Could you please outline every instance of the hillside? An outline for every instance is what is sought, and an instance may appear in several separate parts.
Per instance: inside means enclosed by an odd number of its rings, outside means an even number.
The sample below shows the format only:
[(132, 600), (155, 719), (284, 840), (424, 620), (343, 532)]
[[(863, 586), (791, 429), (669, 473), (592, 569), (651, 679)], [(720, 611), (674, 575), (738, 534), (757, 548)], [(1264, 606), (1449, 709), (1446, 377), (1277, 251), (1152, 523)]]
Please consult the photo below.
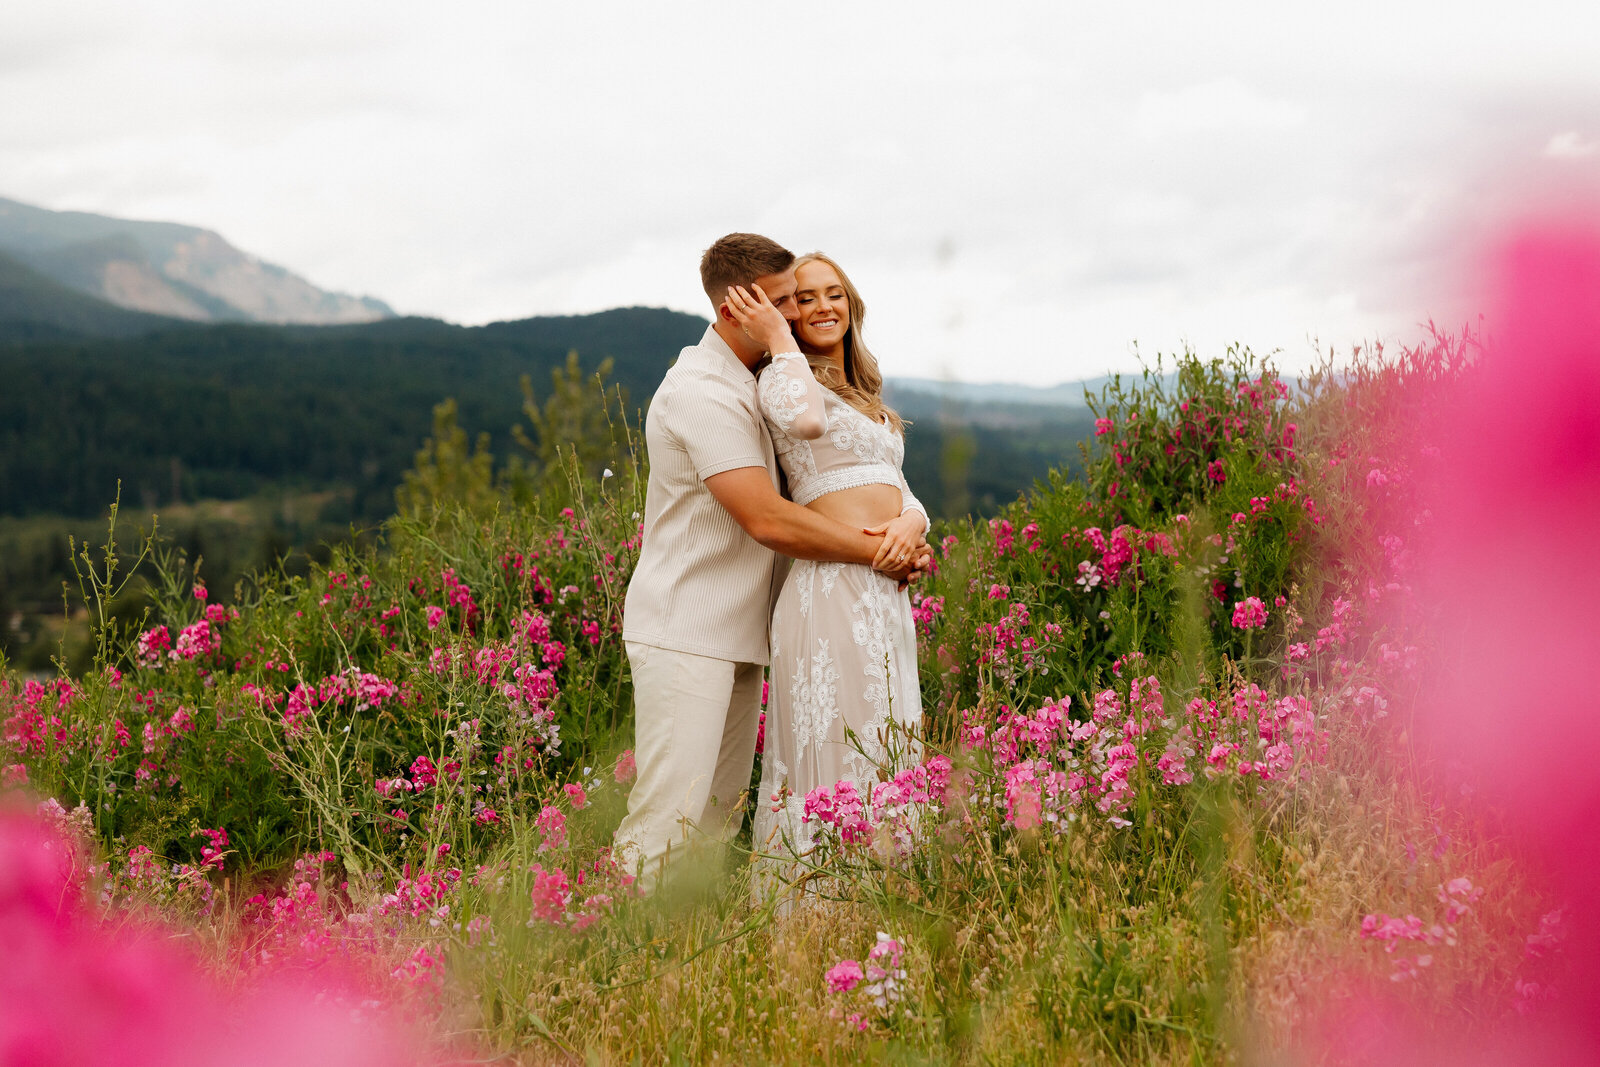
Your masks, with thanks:
[(0, 252), (0, 342), (17, 342), (55, 340), (77, 337), (129, 337), (179, 325), (177, 321), (166, 317), (123, 308), (88, 295), (44, 275), (11, 257)]
[(248, 325), (182, 326), (135, 338), (45, 341), (0, 349), (0, 376), (9, 386), (0, 396), (0, 509), (13, 516), (41, 512), (86, 516), (97, 514), (113, 499), (119, 479), (129, 505), (151, 507), (184, 500), (243, 497), (272, 486), (351, 488), (355, 519), (378, 520), (393, 511), (393, 491), (432, 426), (432, 407), (449, 396), (459, 400), (461, 423), (469, 432), (488, 431), (501, 454), (510, 447), (509, 430), (521, 415), (520, 375), (529, 374), (538, 393), (548, 393), (551, 372), (578, 345), (586, 369), (614, 356), (616, 380), (636, 398), (647, 397), (672, 357), (704, 328), (695, 317), (660, 310), (620, 309), (570, 324), (533, 322), (466, 329), (432, 320), (398, 319), (361, 327), (290, 329)]
[[(64, 339), (71, 317), (57, 308), (58, 333), (0, 350), (0, 375), (10, 386), (0, 398), (0, 514), (92, 516), (110, 503), (120, 479), (126, 503), (144, 508), (209, 498), (233, 499), (275, 487), (351, 489), (351, 520), (376, 522), (391, 513), (394, 489), (432, 425), (433, 406), (449, 396), (458, 401), (460, 425), (472, 436), (484, 431), (502, 460), (514, 450), (509, 430), (521, 417), (520, 376), (529, 374), (536, 394), (547, 395), (553, 370), (575, 349), (587, 371), (612, 357), (612, 381), (626, 389), (634, 410), (644, 407), (678, 350), (700, 337), (705, 320), (664, 309), (623, 308), (586, 316), (546, 317), (465, 328), (430, 319), (399, 318), (361, 325), (318, 328), (179, 324), (150, 317), (129, 318), (126, 329), (159, 327), (141, 337)], [(1092, 424), (1083, 410), (1033, 408), (1044, 415), (1008, 425), (986, 423), (971, 412), (918, 417), (908, 436), (907, 476), (936, 514), (995, 510), (1053, 467), (1070, 464)], [(68, 311), (72, 295), (40, 278), (18, 291), (50, 291)], [(81, 315), (131, 314), (83, 298)]]
[(56, 212), (0, 197), (0, 250), (64, 285), (120, 307), (196, 321), (233, 321), (325, 324), (370, 321), (393, 316), (393, 311), (378, 299), (325, 291), (286, 269), (239, 250), (215, 232), (183, 224), (122, 219), (82, 212)]

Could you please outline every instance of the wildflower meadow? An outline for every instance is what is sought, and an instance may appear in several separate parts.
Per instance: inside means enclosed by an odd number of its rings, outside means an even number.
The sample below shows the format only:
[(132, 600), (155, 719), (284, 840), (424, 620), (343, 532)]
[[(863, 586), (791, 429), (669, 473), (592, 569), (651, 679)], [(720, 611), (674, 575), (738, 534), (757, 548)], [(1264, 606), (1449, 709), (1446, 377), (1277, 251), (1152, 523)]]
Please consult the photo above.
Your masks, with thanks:
[[(1576, 676), (1595, 629), (1578, 610), (1594, 583), (1595, 411), (1600, 253), (1581, 240), (1531, 236), (1508, 253), (1506, 331), (1492, 338), (1435, 331), (1414, 347), (1362, 349), (1291, 378), (1245, 349), (1166, 360), (1089, 398), (1097, 421), (1081, 479), (1056, 474), (995, 517), (935, 524), (935, 572), (912, 588), (924, 704), (920, 761), (861, 792), (847, 781), (804, 798), (818, 841), (780, 894), (751, 891), (764, 844), (749, 837), (691, 863), (647, 897), (608, 850), (633, 778), (631, 683), (620, 638), (622, 597), (639, 548), (643, 449), (620, 415), (539, 486), (513, 488), (440, 434), (377, 539), (342, 546), (309, 578), (268, 570), (225, 590), (208, 585), (205, 564), (110, 516), (102, 545), (74, 547), (94, 648), (90, 669), (0, 680), (0, 945), (0, 1062), (1011, 1063), (1416, 1062), (1454, 1048), (1469, 1062), (1514, 1062), (1518, 1041), (1591, 1051), (1592, 843), (1594, 697)], [(131, 623), (115, 606), (134, 587), (154, 606)]]

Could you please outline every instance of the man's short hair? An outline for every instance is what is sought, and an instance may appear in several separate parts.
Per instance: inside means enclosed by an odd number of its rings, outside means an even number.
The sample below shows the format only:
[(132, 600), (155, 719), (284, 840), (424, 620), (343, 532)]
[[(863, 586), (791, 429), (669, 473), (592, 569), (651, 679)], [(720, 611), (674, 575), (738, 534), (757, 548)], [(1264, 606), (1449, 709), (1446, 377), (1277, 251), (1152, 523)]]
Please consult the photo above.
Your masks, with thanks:
[(755, 279), (788, 270), (796, 260), (794, 254), (770, 239), (760, 235), (748, 233), (731, 233), (717, 240), (704, 253), (700, 266), (703, 286), (713, 306), (719, 306), (726, 297), (726, 290), (731, 286), (741, 285), (748, 287)]

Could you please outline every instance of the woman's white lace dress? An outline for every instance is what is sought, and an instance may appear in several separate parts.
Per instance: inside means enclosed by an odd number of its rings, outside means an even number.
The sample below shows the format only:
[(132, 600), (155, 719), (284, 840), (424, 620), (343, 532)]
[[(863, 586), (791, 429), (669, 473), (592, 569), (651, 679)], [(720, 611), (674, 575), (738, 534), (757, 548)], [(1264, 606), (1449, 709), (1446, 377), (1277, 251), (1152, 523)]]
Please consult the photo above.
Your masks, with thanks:
[[(771, 661), (761, 785), (753, 825), (755, 851), (772, 855), (802, 855), (810, 849), (813, 828), (803, 821), (805, 797), (811, 790), (850, 778), (862, 798), (870, 798), (872, 785), (920, 759), (920, 749), (905, 736), (921, 719), (915, 631), (908, 594), (867, 565), (799, 560), (791, 567), (776, 604), (771, 627)], [(904, 439), (889, 424), (875, 422), (817, 383), (804, 358), (795, 353), (777, 357), (760, 376), (757, 394), (793, 499), (802, 506), (833, 491), (873, 484), (893, 485), (901, 490), (903, 507), (926, 514), (903, 477)]]

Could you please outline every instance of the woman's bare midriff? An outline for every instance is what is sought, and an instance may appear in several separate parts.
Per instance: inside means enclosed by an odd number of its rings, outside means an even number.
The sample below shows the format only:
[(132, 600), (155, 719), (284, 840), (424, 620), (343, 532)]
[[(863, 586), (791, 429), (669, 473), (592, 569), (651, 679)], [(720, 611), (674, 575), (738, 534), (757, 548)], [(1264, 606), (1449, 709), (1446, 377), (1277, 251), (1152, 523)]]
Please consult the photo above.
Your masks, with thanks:
[(901, 490), (895, 485), (873, 484), (830, 492), (812, 501), (807, 507), (825, 516), (858, 529), (865, 529), (891, 520), (899, 516), (903, 507)]

